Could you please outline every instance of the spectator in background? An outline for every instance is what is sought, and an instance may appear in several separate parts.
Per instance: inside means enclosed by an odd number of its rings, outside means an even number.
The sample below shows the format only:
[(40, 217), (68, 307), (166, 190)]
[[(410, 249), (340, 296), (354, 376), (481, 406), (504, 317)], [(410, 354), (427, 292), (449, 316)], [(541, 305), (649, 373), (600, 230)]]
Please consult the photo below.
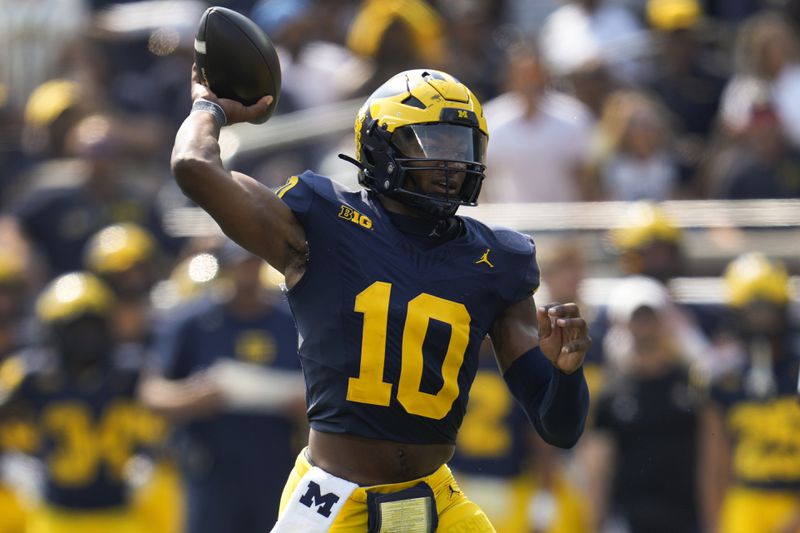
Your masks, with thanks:
[(372, 62), (372, 70), (366, 82), (358, 89), (357, 94), (369, 94), (397, 72), (424, 65), (429, 68), (440, 68), (446, 60), (446, 46), (444, 27), (444, 22), (439, 14), (424, 0), (364, 0), (349, 29), (347, 39), (347, 46), (356, 55)]
[(714, 188), (711, 192), (713, 197), (736, 199), (800, 198), (800, 149), (794, 148), (788, 141), (774, 108), (769, 103), (761, 106), (753, 104), (749, 123), (734, 147), (736, 153), (730, 153), (728, 158), (720, 157), (716, 162), (716, 168), (712, 167), (712, 173), (716, 172)]
[(157, 351), (156, 373), (148, 378), (141, 390), (142, 397), (147, 405), (176, 422), (174, 445), (180, 464), (186, 499), (186, 532), (191, 533), (265, 532), (276, 522), (281, 492), (296, 453), (298, 422), (304, 415), (304, 391), (297, 353), (297, 336), (293, 320), (273, 281), (266, 287), (261, 278), (263, 261), (228, 241), (223, 247), (220, 261), (232, 285), (222, 299), (202, 299), (190, 304), (163, 328)]
[(317, 19), (321, 7), (311, 0), (259, 0), (252, 9), (251, 17), (275, 43), (281, 66), (281, 92), (279, 104), (286, 111), (309, 109), (355, 96), (354, 92), (365, 80), (369, 72), (369, 64), (358, 58), (342, 45), (318, 38), (317, 27), (321, 22)]
[(491, 0), (441, 0), (438, 4), (443, 14), (447, 35), (448, 53), (446, 70), (466, 85), (472, 88), (477, 97), (483, 101), (493, 98), (499, 94), (502, 72), (505, 68), (504, 54), (495, 31), (496, 24), (493, 18), (493, 6)]
[[(81, 268), (83, 246), (93, 234), (106, 225), (116, 222), (135, 222), (147, 228), (169, 248), (174, 246), (174, 241), (165, 235), (160, 212), (150, 201), (144, 182), (146, 177), (136, 176), (140, 181), (125, 178), (131, 168), (126, 164), (137, 155), (148, 154), (153, 144), (159, 142), (160, 136), (146, 128), (137, 128), (141, 125), (135, 120), (123, 122), (118, 118), (105, 113), (97, 113), (82, 119), (68, 134), (68, 150), (77, 157), (76, 174), (63, 176), (55, 169), (42, 175), (42, 182), (28, 183), (29, 190), (21, 194), (16, 207), (16, 215), (22, 232), (42, 255), (53, 275)], [(135, 162), (134, 171), (139, 170), (140, 159)]]
[(11, 110), (10, 115), (15, 123), (19, 124), (26, 101), (35, 88), (49, 79), (60, 76), (70, 77), (81, 70), (80, 42), (89, 25), (90, 7), (85, 0), (40, 0), (20, 2), (16, 0), (0, 0), (0, 51), (0, 84), (4, 89), (7, 96), (5, 104)]
[(581, 69), (592, 63), (606, 64), (615, 79), (624, 83), (634, 83), (645, 78), (646, 72), (643, 65), (642, 56), (648, 52), (650, 45), (648, 35), (633, 13), (623, 6), (607, 0), (571, 0), (548, 16), (544, 23), (539, 42), (546, 62), (556, 75), (566, 75)]
[(701, 23), (702, 9), (699, 0), (648, 0), (647, 5), (648, 22), (655, 31), (658, 47), (655, 62), (658, 66), (645, 87), (656, 96), (669, 114), (669, 123), (674, 131), (675, 155), (680, 168), (681, 184), (686, 190), (681, 196), (695, 197), (701, 193), (700, 184), (695, 182), (698, 166), (706, 155), (726, 78), (712, 61), (709, 53), (701, 47), (697, 39), (702, 29)]
[(800, 505), (797, 498), (800, 482), (800, 410), (796, 397), (798, 368), (800, 355), (792, 342), (789, 309), (791, 294), (789, 277), (783, 266), (755, 252), (741, 256), (729, 264), (724, 273), (728, 304), (734, 319), (734, 335), (738, 338), (742, 358), (739, 365), (715, 379), (711, 384), (709, 401), (703, 415), (704, 446), (701, 458), (705, 530), (723, 533), (795, 533), (800, 522)]
[(484, 111), (492, 140), (487, 151), (487, 176), (483, 194), (486, 202), (568, 202), (586, 199), (592, 196), (586, 180), (586, 169), (589, 159), (590, 140), (593, 124), (587, 109), (573, 98), (548, 88), (548, 73), (537, 51), (526, 45), (511, 50), (507, 78), (508, 92), (485, 104)]
[(641, 93), (632, 91), (618, 91), (608, 97), (598, 127), (600, 154), (598, 174), (604, 197), (609, 200), (620, 201), (632, 201), (641, 200), (662, 201), (672, 198), (678, 183), (678, 167), (670, 147), (670, 134), (664, 114), (655, 102)]
[(689, 370), (665, 314), (672, 304), (664, 287), (652, 278), (629, 277), (616, 286), (609, 297), (609, 313), (612, 326), (616, 331), (615, 343), (605, 343), (611, 376), (595, 407), (594, 427), (581, 447), (583, 466), (588, 473), (587, 493), (592, 503), (596, 531), (612, 530), (633, 533), (699, 532), (699, 514), (696, 503), (697, 494), (698, 396), (691, 383)]
[(735, 137), (748, 128), (753, 112), (753, 108), (771, 102), (779, 123), (789, 141), (796, 148), (800, 148), (800, 43), (797, 36), (798, 29), (779, 12), (762, 12), (748, 19), (739, 31), (736, 44), (736, 74), (727, 85), (722, 97), (721, 118), (729, 133)]
[(99, 279), (89, 273), (77, 272), (58, 277), (47, 285), (37, 300), (36, 315), (44, 329), (43, 341), (5, 361), (0, 372), (4, 377), (0, 398), (0, 412), (5, 430), (13, 423), (29, 424), (28, 438), (14, 443), (41, 460), (43, 472), (42, 500), (32, 512), (28, 533), (84, 533), (112, 531), (123, 533), (136, 533), (141, 530), (130, 505), (130, 490), (126, 477), (126, 469), (136, 453), (162, 435), (135, 399), (135, 395), (142, 356), (138, 347), (121, 347), (113, 341), (109, 320), (114, 304), (113, 294)]
[(589, 109), (593, 120), (598, 120), (602, 113), (606, 100), (611, 93), (621, 85), (614, 79), (608, 67), (603, 61), (594, 60), (584, 64), (577, 69), (555, 78), (559, 82), (563, 84), (568, 92)]

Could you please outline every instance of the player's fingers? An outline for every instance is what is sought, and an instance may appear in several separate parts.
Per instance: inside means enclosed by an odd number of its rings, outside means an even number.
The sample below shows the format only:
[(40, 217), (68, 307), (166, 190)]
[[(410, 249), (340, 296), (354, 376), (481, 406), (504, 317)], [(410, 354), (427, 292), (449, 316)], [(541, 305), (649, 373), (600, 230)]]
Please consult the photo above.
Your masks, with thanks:
[(569, 336), (570, 335), (579, 334), (584, 332), (587, 330), (587, 326), (586, 321), (582, 318), (578, 317), (576, 318), (560, 318), (556, 319), (556, 325), (563, 328)]
[(548, 311), (546, 306), (541, 306), (543, 307), (538, 307), (536, 312), (538, 325), (539, 336), (544, 338), (549, 336), (552, 331), (551, 319), (548, 315)]
[(577, 304), (573, 303), (566, 303), (564, 304), (553, 304), (549, 307), (548, 311), (551, 317), (576, 317), (580, 316), (580, 312)]

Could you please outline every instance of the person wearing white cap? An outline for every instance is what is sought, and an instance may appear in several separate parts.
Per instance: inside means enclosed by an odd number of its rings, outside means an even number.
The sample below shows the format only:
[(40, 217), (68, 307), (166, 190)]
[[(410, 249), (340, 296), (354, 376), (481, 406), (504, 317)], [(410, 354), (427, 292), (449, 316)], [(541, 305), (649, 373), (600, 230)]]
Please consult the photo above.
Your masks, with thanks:
[(698, 395), (690, 379), (691, 373), (670, 325), (669, 316), (675, 309), (664, 287), (657, 281), (644, 277), (631, 277), (620, 282), (610, 296), (609, 312), (612, 328), (605, 340), (613, 375), (595, 403), (594, 424), (579, 453), (588, 474), (588, 492), (597, 528), (617, 526), (621, 531), (657, 533), (698, 531), (699, 513), (696, 504), (696, 461), (698, 412), (696, 406)]

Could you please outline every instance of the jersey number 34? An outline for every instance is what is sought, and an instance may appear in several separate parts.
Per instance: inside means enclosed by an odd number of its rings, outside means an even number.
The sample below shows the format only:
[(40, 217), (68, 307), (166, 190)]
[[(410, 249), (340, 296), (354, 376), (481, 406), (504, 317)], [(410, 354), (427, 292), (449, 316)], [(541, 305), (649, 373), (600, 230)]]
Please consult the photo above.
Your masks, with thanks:
[[(401, 368), (397, 392), (397, 400), (408, 413), (438, 420), (447, 415), (459, 393), (458, 376), (469, 341), (470, 325), (470, 315), (463, 304), (444, 299), (426, 293), (422, 293), (408, 302), (401, 351)], [(355, 311), (364, 315), (362, 344), (359, 375), (348, 379), (347, 400), (381, 406), (390, 406), (393, 383), (383, 381), (390, 298), (392, 284), (378, 281), (372, 284), (355, 297)], [(451, 334), (441, 369), (442, 387), (435, 395), (420, 390), (424, 368), (423, 346), (430, 318), (448, 324), (451, 328)]]

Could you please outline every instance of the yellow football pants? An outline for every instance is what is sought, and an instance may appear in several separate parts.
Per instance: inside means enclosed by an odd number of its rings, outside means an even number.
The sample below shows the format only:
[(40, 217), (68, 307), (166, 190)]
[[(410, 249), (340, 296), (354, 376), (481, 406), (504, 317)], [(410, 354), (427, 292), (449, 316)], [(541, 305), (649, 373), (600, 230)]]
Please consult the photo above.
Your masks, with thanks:
[[(430, 486), (433, 492), (438, 512), (438, 524), (437, 533), (494, 533), (495, 531), (483, 511), (466, 497), (457, 484), (450, 470), (446, 465), (442, 465), (438, 470), (429, 476), (403, 483), (381, 485), (357, 488), (343, 505), (329, 531), (333, 533), (364, 533), (368, 528), (367, 492), (391, 493), (406, 489), (423, 482)], [(303, 450), (299, 455), (282, 494), (280, 509), (280, 515), (284, 512), (290, 498), (302, 478), (311, 468)]]
[(758, 490), (734, 487), (727, 492), (722, 506), (719, 529), (721, 533), (778, 533), (798, 508), (798, 497), (797, 493), (782, 491)]

